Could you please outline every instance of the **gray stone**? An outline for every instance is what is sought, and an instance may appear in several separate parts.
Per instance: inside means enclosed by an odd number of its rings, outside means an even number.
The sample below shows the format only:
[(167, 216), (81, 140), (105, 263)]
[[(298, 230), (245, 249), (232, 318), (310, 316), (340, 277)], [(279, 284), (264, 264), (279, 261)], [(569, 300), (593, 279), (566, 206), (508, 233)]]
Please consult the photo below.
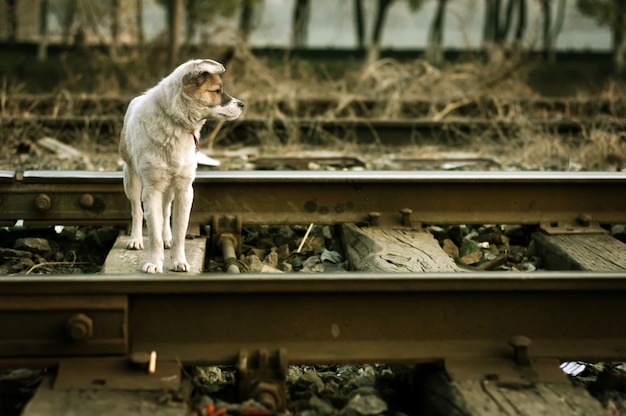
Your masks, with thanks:
[(374, 394), (355, 394), (341, 411), (340, 415), (377, 415), (384, 414), (388, 409), (387, 403)]
[(7, 248), (1, 248), (0, 246), (0, 259), (17, 258), (31, 258), (32, 256), (32, 252), (23, 250), (19, 250)]
[(23, 250), (38, 254), (44, 254), (49, 253), (52, 249), (47, 239), (42, 238), (30, 237), (26, 238), (21, 238), (16, 240), (14, 245), (14, 249), (19, 250)]

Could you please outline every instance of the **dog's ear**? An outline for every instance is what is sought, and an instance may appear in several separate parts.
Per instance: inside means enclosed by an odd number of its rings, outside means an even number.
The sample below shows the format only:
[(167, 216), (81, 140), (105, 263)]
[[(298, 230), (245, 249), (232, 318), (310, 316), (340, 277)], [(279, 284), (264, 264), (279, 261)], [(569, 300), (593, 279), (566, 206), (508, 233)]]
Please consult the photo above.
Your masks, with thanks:
[(184, 75), (183, 80), (183, 86), (186, 87), (190, 86), (197, 87), (203, 84), (206, 80), (211, 74), (205, 70), (201, 72), (191, 72)]
[(197, 61), (190, 71), (183, 76), (183, 86), (198, 86), (203, 84), (210, 75), (218, 75), (225, 72), (223, 65), (216, 61), (207, 59), (208, 60)]
[(216, 61), (208, 59), (207, 59), (200, 61), (202, 62), (197, 65), (199, 70), (208, 72), (212, 74), (221, 74), (225, 72), (225, 70), (224, 66), (220, 63)]

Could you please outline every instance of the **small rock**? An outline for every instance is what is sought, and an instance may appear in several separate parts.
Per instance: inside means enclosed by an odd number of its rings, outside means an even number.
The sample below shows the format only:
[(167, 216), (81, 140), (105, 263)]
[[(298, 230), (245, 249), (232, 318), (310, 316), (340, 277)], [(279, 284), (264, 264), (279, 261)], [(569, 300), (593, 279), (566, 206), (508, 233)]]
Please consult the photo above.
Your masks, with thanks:
[(442, 248), (445, 253), (449, 256), (454, 259), (458, 259), (459, 257), (459, 250), (458, 248), (451, 239), (447, 238), (443, 240)]
[(343, 257), (339, 252), (335, 251), (330, 251), (325, 248), (324, 248), (320, 254), (320, 258), (323, 262), (326, 261), (337, 264), (342, 262), (343, 261)]
[(266, 257), (264, 258), (263, 263), (273, 268), (277, 268), (278, 264), (278, 256), (277, 251), (273, 250), (269, 253), (268, 253)]
[(611, 233), (613, 237), (621, 241), (626, 243), (626, 225), (620, 224), (616, 224), (618, 225), (613, 225), (611, 228)]
[(332, 415), (336, 414), (335, 408), (330, 404), (320, 398), (316, 395), (313, 395), (309, 400), (308, 404), (310, 407), (310, 411), (312, 411), (311, 415)]
[(16, 258), (7, 264), (8, 270), (7, 270), (9, 274), (15, 274), (27, 271), (31, 269), (36, 263), (30, 258)]
[(464, 264), (469, 265), (475, 264), (479, 262), (484, 254), (480, 251), (475, 251), (459, 258), (459, 261)]
[(288, 244), (283, 244), (279, 246), (278, 246), (276, 250), (276, 252), (278, 256), (278, 262), (284, 262), (288, 260), (290, 255), (290, 249)]
[(378, 415), (383, 414), (389, 409), (385, 401), (373, 394), (366, 394), (364, 395), (359, 393), (353, 396), (349, 401), (345, 407), (341, 410), (340, 414), (345, 416), (360, 415)]
[(52, 249), (48, 240), (43, 238), (31, 237), (21, 238), (16, 240), (14, 245), (14, 249), (19, 250), (23, 250), (38, 254), (44, 254), (49, 253)]
[(28, 258), (32, 257), (32, 253), (30, 251), (20, 250), (5, 248), (0, 247), (0, 259), (5, 260), (3, 259), (14, 258)]
[(323, 391), (324, 387), (324, 383), (323, 381), (316, 371), (312, 370), (307, 371), (300, 377), (295, 385), (306, 386), (306, 389), (312, 391), (316, 393)]
[(299, 272), (323, 272), (324, 270), (324, 266), (319, 256), (312, 256), (304, 260), (302, 264), (302, 268)]
[(245, 262), (248, 266), (250, 274), (251, 273), (260, 273), (263, 269), (264, 265), (263, 263), (258, 256), (254, 255), (250, 255), (245, 257)]

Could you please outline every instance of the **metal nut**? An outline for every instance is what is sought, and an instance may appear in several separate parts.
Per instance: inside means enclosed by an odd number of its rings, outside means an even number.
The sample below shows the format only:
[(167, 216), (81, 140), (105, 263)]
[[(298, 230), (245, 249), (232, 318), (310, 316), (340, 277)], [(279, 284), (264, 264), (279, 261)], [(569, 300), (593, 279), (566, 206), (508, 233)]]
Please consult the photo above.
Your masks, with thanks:
[(86, 315), (82, 313), (78, 313), (69, 318), (66, 324), (67, 333), (72, 340), (77, 341), (82, 341), (89, 338), (93, 333), (93, 319)]
[(51, 198), (46, 194), (39, 194), (39, 195), (35, 197), (34, 203), (35, 207), (36, 210), (42, 212), (48, 211), (51, 207)]
[(95, 201), (93, 196), (89, 193), (85, 193), (80, 196), (79, 203), (81, 207), (85, 208), (89, 208), (93, 206)]
[(591, 224), (592, 218), (590, 214), (586, 213), (580, 213), (578, 217), (577, 218), (578, 222), (583, 226), (588, 226)]

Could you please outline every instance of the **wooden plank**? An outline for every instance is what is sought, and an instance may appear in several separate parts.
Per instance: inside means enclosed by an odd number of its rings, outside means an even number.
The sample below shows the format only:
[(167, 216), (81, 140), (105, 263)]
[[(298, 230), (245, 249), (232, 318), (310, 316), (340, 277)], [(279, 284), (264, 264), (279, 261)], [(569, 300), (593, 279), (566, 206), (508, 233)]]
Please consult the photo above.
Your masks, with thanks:
[(53, 389), (53, 375), (48, 375), (42, 382), (31, 401), (26, 405), (22, 413), (23, 416), (109, 415), (139, 415), (162, 416), (180, 416), (189, 414), (189, 411), (184, 403), (172, 400), (173, 393), (164, 391), (137, 391), (94, 389)]
[(407, 228), (393, 229), (394, 228), (359, 227), (352, 223), (345, 223), (341, 227), (345, 253), (353, 270), (362, 271), (378, 271), (395, 273), (406, 272), (429, 272), (460, 271), (452, 259), (444, 252), (431, 234), (425, 232)]
[[(144, 236), (144, 250), (128, 250), (127, 247), (129, 236), (120, 234), (105, 260), (102, 273), (106, 275), (137, 273), (141, 273), (141, 268), (147, 257), (148, 238)], [(198, 274), (203, 271), (206, 248), (206, 237), (198, 236), (194, 236), (194, 238), (185, 240), (185, 245), (187, 260), (190, 265), (190, 271), (186, 274)], [(170, 259), (169, 250), (165, 250), (165, 257), (164, 272), (170, 272), (169, 267)]]
[(594, 234), (563, 234), (549, 235), (539, 230), (533, 236), (538, 255), (542, 257), (546, 268), (552, 270), (610, 271), (621, 271), (626, 270), (626, 244), (607, 234), (602, 233)]
[(424, 385), (423, 398), (423, 413), (435, 416), (461, 416), (492, 416), (511, 415), (564, 416), (607, 415), (599, 401), (594, 399), (584, 387), (572, 384), (564, 378), (564, 382), (507, 383), (486, 377), (481, 379), (463, 380), (458, 380), (441, 370), (428, 377)]

